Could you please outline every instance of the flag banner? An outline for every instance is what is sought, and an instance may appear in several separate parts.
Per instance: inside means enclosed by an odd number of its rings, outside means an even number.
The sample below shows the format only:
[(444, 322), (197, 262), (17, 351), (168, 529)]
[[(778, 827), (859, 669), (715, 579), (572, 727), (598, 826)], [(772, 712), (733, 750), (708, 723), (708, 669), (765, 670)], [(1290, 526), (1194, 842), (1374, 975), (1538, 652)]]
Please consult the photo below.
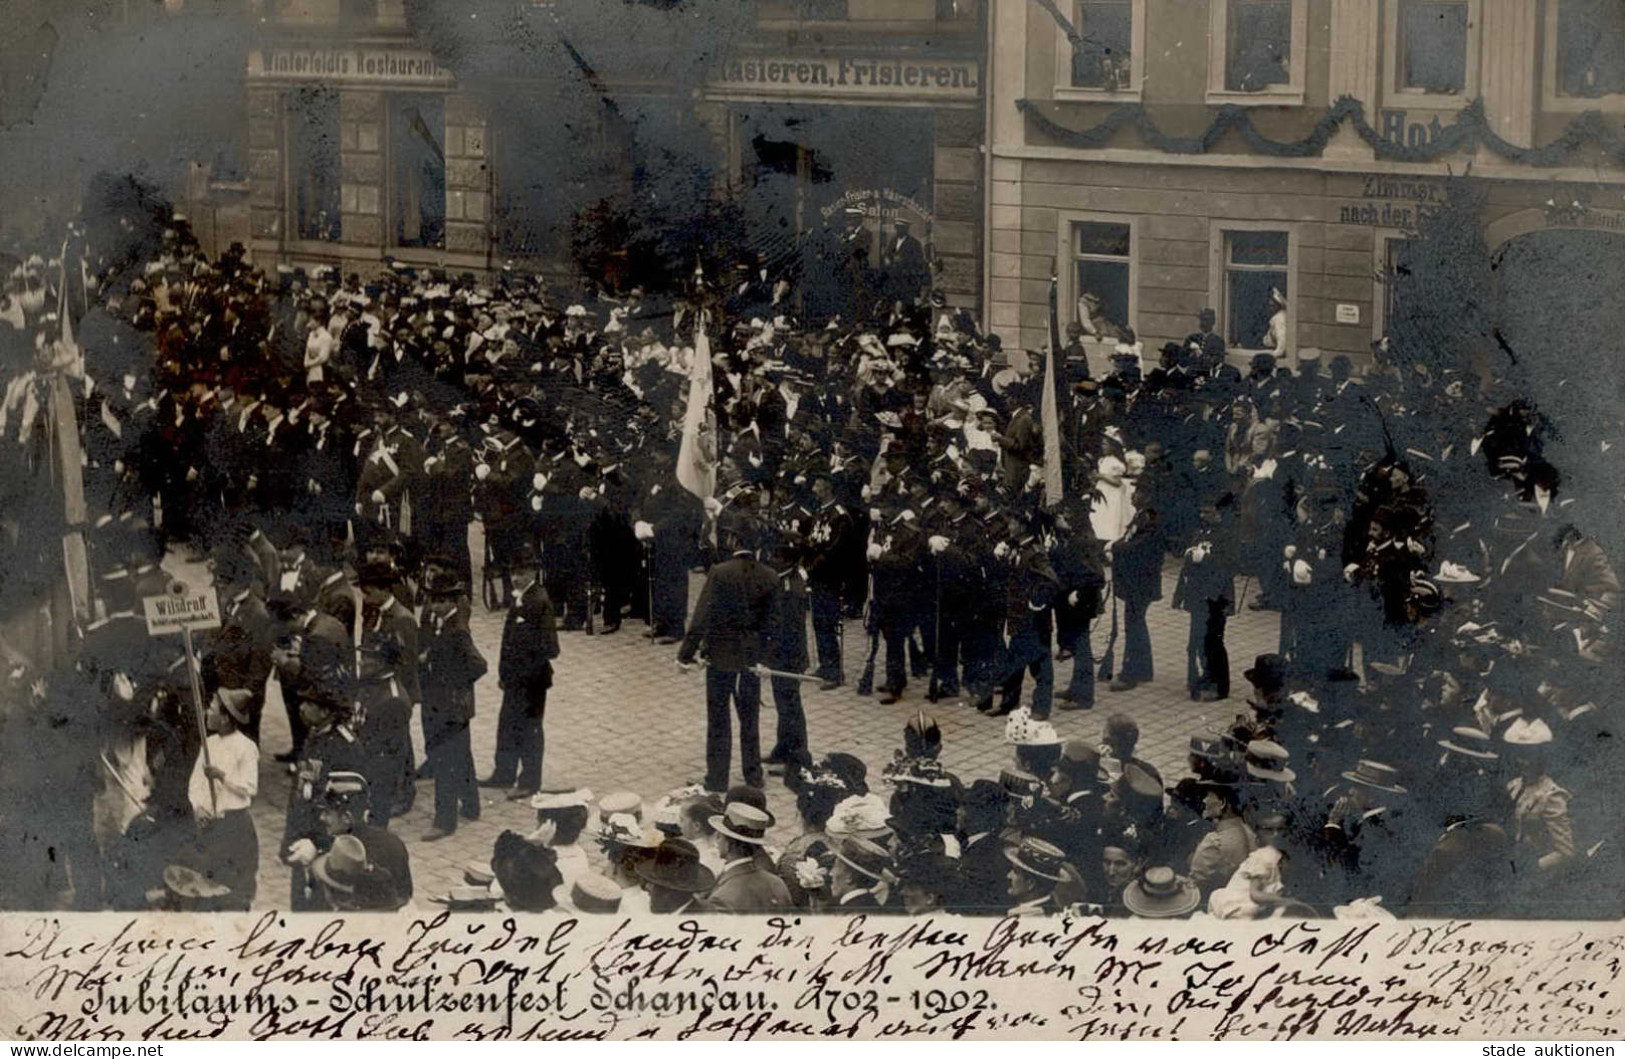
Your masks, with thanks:
[(1050, 339), (1048, 352), (1045, 358), (1045, 372), (1042, 395), (1041, 424), (1043, 439), (1043, 477), (1046, 507), (1055, 507), (1063, 498), (1059, 419), (1056, 388), (1055, 367), (1060, 351), (1058, 316), (1058, 280), (1052, 274), (1049, 296), (1049, 315)]
[(697, 329), (693, 361), (690, 368), (690, 386), (679, 450), (676, 474), (678, 482), (702, 501), (711, 498), (715, 490), (717, 460), (715, 423), (711, 410), (713, 386), (710, 347), (703, 317)]

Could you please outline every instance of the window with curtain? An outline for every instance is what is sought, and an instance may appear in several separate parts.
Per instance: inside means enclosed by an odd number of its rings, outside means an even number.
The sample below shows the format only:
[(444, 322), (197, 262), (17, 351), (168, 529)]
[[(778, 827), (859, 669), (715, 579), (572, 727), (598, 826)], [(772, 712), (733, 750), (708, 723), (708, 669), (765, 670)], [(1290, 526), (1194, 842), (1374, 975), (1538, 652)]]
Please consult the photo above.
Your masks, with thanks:
[(1570, 97), (1593, 98), (1625, 92), (1625, 3), (1620, 0), (1561, 0), (1557, 13), (1556, 49), (1557, 53), (1557, 82), (1559, 94)]
[(1284, 312), (1288, 293), (1288, 269), (1289, 235), (1283, 231), (1233, 231), (1225, 233), (1223, 305), (1224, 334), (1228, 345), (1239, 349), (1262, 350), (1270, 347), (1266, 340), (1270, 333), (1272, 320), (1278, 312)]
[(1226, 41), (1225, 88), (1230, 91), (1260, 91), (1272, 85), (1290, 83), (1290, 59), (1292, 48), (1292, 0), (1229, 0)]
[(389, 130), (395, 234), (395, 245), (406, 247), (442, 248), (445, 244), (446, 201), (444, 144), (445, 130), (443, 98), (436, 96), (403, 95), (390, 97)]
[(1464, 0), (1403, 0), (1399, 10), (1398, 40), (1400, 89), (1442, 94), (1458, 94), (1466, 90), (1469, 17), (1469, 4)]
[(1073, 265), (1075, 281), (1073, 319), (1083, 325), (1087, 336), (1104, 339), (1117, 338), (1131, 327), (1130, 310), (1132, 230), (1127, 222), (1083, 221), (1073, 223)]
[(1124, 91), (1132, 87), (1131, 61), (1133, 17), (1133, 0), (1079, 0), (1075, 8), (1075, 27), (1083, 40), (1082, 46), (1074, 44), (1072, 51), (1071, 83), (1073, 87)]
[(293, 228), (300, 239), (338, 241), (342, 230), (342, 215), (340, 203), (341, 175), (339, 93), (329, 87), (305, 87), (290, 92), (286, 98), (288, 125), (288, 170), (292, 186), (289, 195), (293, 216)]

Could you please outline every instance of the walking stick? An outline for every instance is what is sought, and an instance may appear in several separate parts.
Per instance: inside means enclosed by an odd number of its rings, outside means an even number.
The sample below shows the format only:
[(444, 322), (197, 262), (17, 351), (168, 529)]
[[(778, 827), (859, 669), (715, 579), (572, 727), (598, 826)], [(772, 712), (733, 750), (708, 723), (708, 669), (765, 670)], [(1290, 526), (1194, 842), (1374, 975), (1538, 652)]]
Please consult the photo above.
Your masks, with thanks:
[(653, 605), (653, 589), (654, 565), (651, 542), (646, 540), (643, 544), (645, 558), (647, 603), (646, 619), (652, 638), (655, 628), (655, 617)]
[(932, 671), (927, 691), (927, 700), (935, 703), (940, 697), (940, 661), (942, 650), (940, 639), (942, 600), (942, 576), (940, 556), (939, 555), (936, 573), (936, 607), (934, 617), (934, 636), (932, 646), (931, 659)]
[(855, 691), (860, 695), (869, 695), (873, 693), (874, 671), (880, 643), (880, 633), (874, 612), (873, 593), (873, 574), (869, 579), (869, 596), (865, 611), (865, 629), (870, 638), (870, 648)]
[(1097, 670), (1097, 680), (1110, 681), (1114, 675), (1114, 651), (1119, 632), (1117, 612), (1117, 601), (1115, 591), (1115, 581), (1108, 582), (1108, 595), (1107, 604), (1110, 609), (1111, 623), (1108, 642)]
[(1243, 580), (1243, 585), (1239, 600), (1236, 604), (1236, 610), (1239, 615), (1245, 602), (1250, 587), (1250, 583), (1252, 579), (1250, 574), (1245, 574)]

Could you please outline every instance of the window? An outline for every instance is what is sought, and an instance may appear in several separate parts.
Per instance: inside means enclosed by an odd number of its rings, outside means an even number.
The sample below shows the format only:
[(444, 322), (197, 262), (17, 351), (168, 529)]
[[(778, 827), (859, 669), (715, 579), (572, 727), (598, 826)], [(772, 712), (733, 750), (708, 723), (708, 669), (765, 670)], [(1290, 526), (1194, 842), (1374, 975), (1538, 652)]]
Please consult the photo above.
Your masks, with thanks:
[(1209, 102), (1265, 105), (1302, 104), (1304, 92), (1308, 26), (1308, 0), (1210, 0)]
[(1074, 280), (1073, 319), (1084, 326), (1086, 336), (1110, 338), (1130, 327), (1130, 289), (1131, 230), (1128, 223), (1085, 221), (1073, 223)]
[(1056, 26), (1056, 98), (1093, 98), (1109, 94), (1114, 99), (1132, 100), (1139, 96), (1145, 39), (1145, 0), (1073, 0), (1069, 8), (1072, 25), (1083, 42), (1075, 47), (1060, 25)]
[(1625, 4), (1617, 0), (1562, 0), (1556, 6), (1555, 44), (1556, 87), (1558, 95), (1580, 99), (1594, 99), (1604, 96), (1625, 93)]
[(1454, 109), (1478, 92), (1480, 0), (1396, 0), (1388, 6), (1385, 18), (1385, 53), (1394, 56), (1386, 66), (1385, 91), (1396, 98), (1402, 97), (1407, 107)]
[(1399, 10), (1397, 63), (1401, 90), (1445, 94), (1460, 94), (1466, 87), (1469, 13), (1466, 0), (1403, 0)]
[(1374, 337), (1380, 338), (1392, 330), (1393, 324), (1405, 310), (1405, 303), (1412, 273), (1411, 259), (1415, 245), (1413, 238), (1402, 235), (1378, 235), (1376, 244), (1379, 288), (1377, 294), (1377, 318), (1373, 322)]
[(1290, 0), (1230, 0), (1226, 40), (1225, 87), (1227, 91), (1256, 92), (1272, 86), (1290, 84), (1291, 78), (1292, 17)]
[(1076, 5), (1077, 16), (1074, 25), (1084, 42), (1071, 48), (1071, 83), (1072, 87), (1124, 91), (1132, 86), (1132, 49), (1133, 9), (1132, 0), (1084, 0)]
[(1222, 320), (1226, 342), (1229, 347), (1249, 350), (1274, 349), (1285, 333), (1289, 288), (1289, 233), (1282, 231), (1225, 231), (1223, 248)]
[(1074, 322), (1083, 325), (1085, 339), (1113, 343), (1134, 327), (1136, 307), (1137, 267), (1132, 252), (1135, 240), (1135, 218), (1121, 214), (1062, 214), (1057, 235), (1058, 259), (1061, 263), (1059, 301), (1060, 324), (1064, 327)]
[(308, 87), (291, 91), (286, 98), (288, 125), (288, 159), (291, 188), (289, 198), (293, 216), (293, 229), (299, 238), (310, 240), (337, 241), (341, 235), (341, 177), (339, 96), (336, 90), (325, 87)]
[(445, 130), (443, 100), (436, 96), (401, 95), (389, 97), (389, 130), (395, 234), (395, 244), (404, 247), (440, 248), (444, 246), (446, 209), (444, 141)]

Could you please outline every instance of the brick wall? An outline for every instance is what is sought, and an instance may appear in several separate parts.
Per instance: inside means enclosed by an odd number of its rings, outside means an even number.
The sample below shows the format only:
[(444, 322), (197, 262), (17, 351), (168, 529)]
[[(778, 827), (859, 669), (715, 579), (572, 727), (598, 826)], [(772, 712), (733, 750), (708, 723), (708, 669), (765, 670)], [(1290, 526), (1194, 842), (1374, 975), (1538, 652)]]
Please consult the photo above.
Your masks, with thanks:
[(340, 96), (341, 182), (342, 243), (352, 246), (377, 247), (383, 243), (385, 175), (384, 93), (374, 90), (344, 90)]
[(465, 95), (454, 93), (447, 96), (445, 102), (446, 210), (446, 248), (448, 252), (486, 253), (489, 246), (489, 228), (491, 212), (491, 185), (487, 117), (476, 101)]

